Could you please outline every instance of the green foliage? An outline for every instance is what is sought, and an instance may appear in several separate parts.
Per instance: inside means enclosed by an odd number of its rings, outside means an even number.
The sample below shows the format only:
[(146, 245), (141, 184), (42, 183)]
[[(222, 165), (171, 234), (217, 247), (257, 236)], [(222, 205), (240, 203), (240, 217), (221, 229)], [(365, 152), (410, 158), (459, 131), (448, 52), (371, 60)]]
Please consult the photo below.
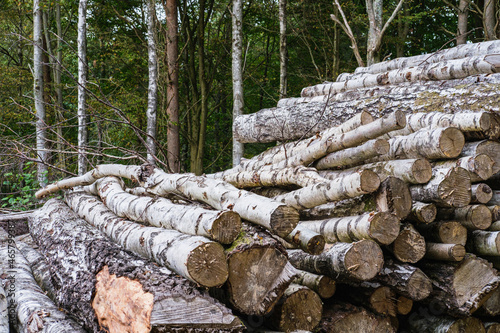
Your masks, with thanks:
[(5, 208), (24, 211), (36, 208), (39, 204), (34, 195), (34, 194), (40, 187), (36, 176), (37, 172), (33, 162), (27, 162), (23, 168), (22, 173), (17, 173), (9, 172), (4, 174), (2, 178), (4, 179), (1, 187), (8, 189), (9, 193), (3, 193), (4, 195), (1, 201), (1, 208)]

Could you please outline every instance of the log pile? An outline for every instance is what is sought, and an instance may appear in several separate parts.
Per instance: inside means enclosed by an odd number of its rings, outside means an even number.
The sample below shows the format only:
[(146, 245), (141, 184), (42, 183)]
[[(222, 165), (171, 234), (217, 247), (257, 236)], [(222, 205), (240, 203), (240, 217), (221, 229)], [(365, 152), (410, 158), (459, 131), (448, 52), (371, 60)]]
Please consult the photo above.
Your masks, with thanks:
[[(107, 332), (241, 332), (245, 331), (388, 332), (492, 332), (499, 327), (500, 269), (500, 105), (497, 92), (500, 76), (500, 41), (477, 44), (469, 44), (430, 55), (390, 61), (339, 76), (337, 82), (304, 88), (301, 97), (280, 100), (277, 107), (238, 117), (234, 124), (234, 135), (240, 142), (284, 142), (229, 169), (211, 175), (168, 174), (153, 166), (100, 165), (85, 175), (60, 181), (37, 192), (39, 199), (63, 189), (65, 202), (51, 199), (29, 217), (31, 239), (0, 241), (8, 256), (10, 243), (20, 281), (31, 280), (54, 305), (46, 311), (64, 310), (74, 321), (63, 325), (76, 325), (74, 331)], [(28, 302), (14, 293), (15, 311), (9, 312), (11, 326), (23, 330), (34, 325), (40, 330), (65, 317), (58, 313), (47, 315), (36, 302)], [(0, 331), (5, 324), (3, 294), (9, 294), (8, 263), (0, 266)], [(19, 282), (18, 288), (24, 288), (41, 304), (40, 292)], [(137, 186), (128, 189), (122, 179)]]

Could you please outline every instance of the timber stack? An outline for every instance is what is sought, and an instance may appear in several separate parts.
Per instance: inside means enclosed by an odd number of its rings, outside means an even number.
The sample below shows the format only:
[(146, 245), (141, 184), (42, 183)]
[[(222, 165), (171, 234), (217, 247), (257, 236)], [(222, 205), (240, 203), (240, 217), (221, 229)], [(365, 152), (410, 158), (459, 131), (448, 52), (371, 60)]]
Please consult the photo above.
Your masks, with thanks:
[[(232, 130), (239, 142), (283, 142), (229, 169), (211, 175), (169, 174), (151, 165), (100, 165), (83, 176), (62, 180), (36, 192), (39, 199), (64, 189), (64, 201), (51, 199), (29, 217), (30, 236), (10, 237), (0, 232), (0, 252), (13, 260), (0, 262), (0, 332), (8, 332), (8, 326), (21, 332), (245, 332), (295, 331), (338, 332), (500, 332), (500, 155), (500, 41), (463, 45), (432, 54), (391, 60), (338, 76), (337, 81), (304, 88), (300, 97), (281, 99), (277, 107), (237, 117)], [(122, 179), (137, 186), (129, 188)]]

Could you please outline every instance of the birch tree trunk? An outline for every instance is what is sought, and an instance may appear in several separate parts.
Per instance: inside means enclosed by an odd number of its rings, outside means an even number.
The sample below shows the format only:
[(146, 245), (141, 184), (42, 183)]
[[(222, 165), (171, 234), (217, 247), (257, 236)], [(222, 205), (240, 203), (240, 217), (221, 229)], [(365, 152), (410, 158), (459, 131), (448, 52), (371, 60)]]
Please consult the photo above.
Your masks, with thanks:
[(457, 9), (458, 14), (457, 31), (457, 35), (456, 39), (457, 45), (466, 44), (467, 40), (467, 26), (469, 7), (469, 1), (467, 0), (460, 0)]
[(476, 230), (471, 233), (471, 236), (467, 244), (468, 248), (471, 252), (481, 256), (500, 256), (500, 231), (488, 231)]
[(47, 162), (46, 139), (46, 126), (47, 128), (45, 107), (43, 93), (44, 89), (43, 74), (42, 65), (43, 67), (42, 30), (42, 13), (39, 0), (34, 0), (33, 7), (33, 40), (34, 44), (33, 53), (34, 51), (33, 60), (34, 92), (34, 99), (36, 115), (36, 135), (37, 163), (38, 167), (37, 178), (39, 183), (43, 188), (47, 183), (47, 175), (48, 169), (45, 163)]
[(87, 122), (87, 108), (86, 104), (87, 74), (88, 70), (87, 63), (87, 53), (86, 30), (86, 22), (87, 0), (79, 0), (78, 21), (78, 89), (78, 171), (78, 175), (82, 175), (87, 172), (86, 148), (88, 139)]
[(309, 229), (304, 226), (300, 224), (284, 239), (294, 248), (300, 248), (307, 253), (312, 254), (319, 254), (324, 251), (325, 243), (325, 237), (319, 233)]
[(483, 18), (483, 22), (485, 37), (485, 39), (489, 41), (497, 39), (496, 33), (495, 29), (497, 24), (497, 20), (495, 14), (495, 8), (499, 4), (495, 5), (495, 1), (491, 0), (484, 1)]
[(489, 228), (492, 222), (492, 214), (486, 205), (469, 205), (459, 208), (444, 208), (438, 209), (437, 218), (441, 220), (450, 220), (459, 222), (469, 230), (484, 230)]
[(480, 154), (484, 154), (490, 157), (494, 162), (492, 169), (493, 174), (500, 172), (500, 143), (496, 141), (488, 140), (480, 140), (482, 141), (468, 142), (465, 144), (460, 157), (479, 155)]
[(426, 252), (424, 258), (433, 260), (448, 261), (460, 261), (464, 259), (466, 253), (465, 246), (457, 244), (452, 244), (432, 243), (426, 242)]
[(243, 327), (240, 321), (224, 306), (196, 288), (194, 284), (189, 282), (170, 271), (142, 259), (122, 249), (97, 230), (81, 219), (61, 201), (52, 199), (36, 212), (30, 222), (30, 229), (39, 247), (40, 251), (57, 273), (52, 276), (58, 289), (56, 299), (59, 305), (77, 318), (86, 330), (93, 332), (158, 331), (176, 332), (181, 326), (193, 330), (202, 329), (207, 332), (243, 332)]
[(493, 195), (493, 190), (488, 185), (483, 183), (478, 183), (480, 184), (473, 184), (471, 187), (471, 203), (481, 204), (485, 204), (489, 202), (491, 199)]
[(114, 214), (101, 202), (96, 197), (80, 192), (66, 193), (66, 201), (73, 211), (92, 225), (107, 235), (110, 239), (124, 248), (144, 258), (152, 260), (163, 266), (167, 267), (181, 276), (202, 286), (211, 287), (222, 285), (227, 280), (228, 274), (226, 259), (221, 245), (210, 241), (204, 237), (186, 235), (176, 231), (152, 227), (146, 227), (119, 217)]
[(147, 138), (146, 143), (147, 147), (147, 158), (148, 162), (154, 165), (156, 164), (156, 141), (157, 111), (157, 93), (158, 89), (157, 82), (157, 64), (158, 60), (157, 59), (155, 33), (155, 0), (147, 0), (147, 8), (148, 12), (147, 17), (147, 28), (148, 50), (148, 104), (146, 113), (147, 123)]
[(456, 160), (441, 161), (433, 163), (434, 167), (440, 168), (461, 167), (468, 171), (470, 176), (471, 182), (478, 182), (486, 180), (490, 178), (493, 174), (493, 166), (495, 163), (492, 158), (485, 154), (476, 155), (460, 158)]
[(287, 37), (286, 33), (287, 27), (287, 16), (286, 14), (287, 0), (279, 0), (279, 12), (280, 34), (280, 89), (279, 98), (281, 99), (286, 97), (287, 93)]
[[(243, 16), (242, 12), (243, 8), (243, 4), (242, 0), (233, 0), (232, 21), (232, 71), (233, 93), (233, 121), (234, 123), (237, 117), (243, 114), (244, 102), (243, 94), (242, 61), (242, 20)], [(243, 155), (243, 144), (237, 141), (236, 136), (233, 139), (233, 166), (238, 166)]]

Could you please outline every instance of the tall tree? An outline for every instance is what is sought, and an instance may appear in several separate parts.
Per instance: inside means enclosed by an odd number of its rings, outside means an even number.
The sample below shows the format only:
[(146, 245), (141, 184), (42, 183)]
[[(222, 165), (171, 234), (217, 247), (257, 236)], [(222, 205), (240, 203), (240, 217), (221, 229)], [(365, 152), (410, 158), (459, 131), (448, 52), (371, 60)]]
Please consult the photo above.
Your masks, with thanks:
[[(243, 8), (242, 0), (233, 0), (232, 25), (232, 71), (233, 93), (233, 122), (238, 116), (243, 114), (244, 103), (243, 94), (242, 63), (242, 6)], [(243, 144), (233, 138), (233, 166), (239, 165), (243, 154)]]
[(485, 40), (493, 40), (497, 39), (495, 28), (497, 24), (497, 20), (495, 14), (496, 14), (495, 9), (495, 0), (484, 0), (483, 21), (484, 28), (485, 34)]
[(43, 68), (42, 29), (42, 9), (41, 11), (39, 0), (34, 0), (33, 7), (33, 29), (34, 51), (33, 59), (34, 87), (34, 96), (36, 115), (36, 134), (38, 162), (38, 181), (43, 188), (47, 183), (47, 173), (48, 169), (45, 163), (47, 161), (46, 140), (46, 116), (44, 100), (44, 95)]
[(88, 139), (87, 124), (86, 96), (87, 80), (87, 73), (88, 69), (87, 64), (87, 52), (86, 29), (86, 18), (87, 0), (79, 0), (78, 21), (78, 100), (78, 113), (77, 111), (78, 119), (78, 174), (83, 175), (87, 170), (87, 161), (85, 153)]
[(157, 81), (157, 57), (155, 37), (155, 0), (147, 0), (147, 6), (148, 10), (147, 21), (148, 31), (147, 29), (148, 43), (148, 70), (149, 74), (148, 92), (147, 121), (147, 159), (150, 164), (155, 164), (156, 146), (157, 107), (157, 92), (158, 88)]
[(460, 0), (459, 3), (457, 10), (458, 16), (457, 31), (457, 35), (456, 39), (457, 41), (457, 45), (464, 44), (466, 43), (467, 39), (467, 24), (469, 8), (469, 0)]
[(279, 11), (280, 33), (280, 99), (286, 97), (287, 93), (287, 44), (286, 31), (287, 27), (286, 16), (286, 12), (287, 0), (279, 0)]

